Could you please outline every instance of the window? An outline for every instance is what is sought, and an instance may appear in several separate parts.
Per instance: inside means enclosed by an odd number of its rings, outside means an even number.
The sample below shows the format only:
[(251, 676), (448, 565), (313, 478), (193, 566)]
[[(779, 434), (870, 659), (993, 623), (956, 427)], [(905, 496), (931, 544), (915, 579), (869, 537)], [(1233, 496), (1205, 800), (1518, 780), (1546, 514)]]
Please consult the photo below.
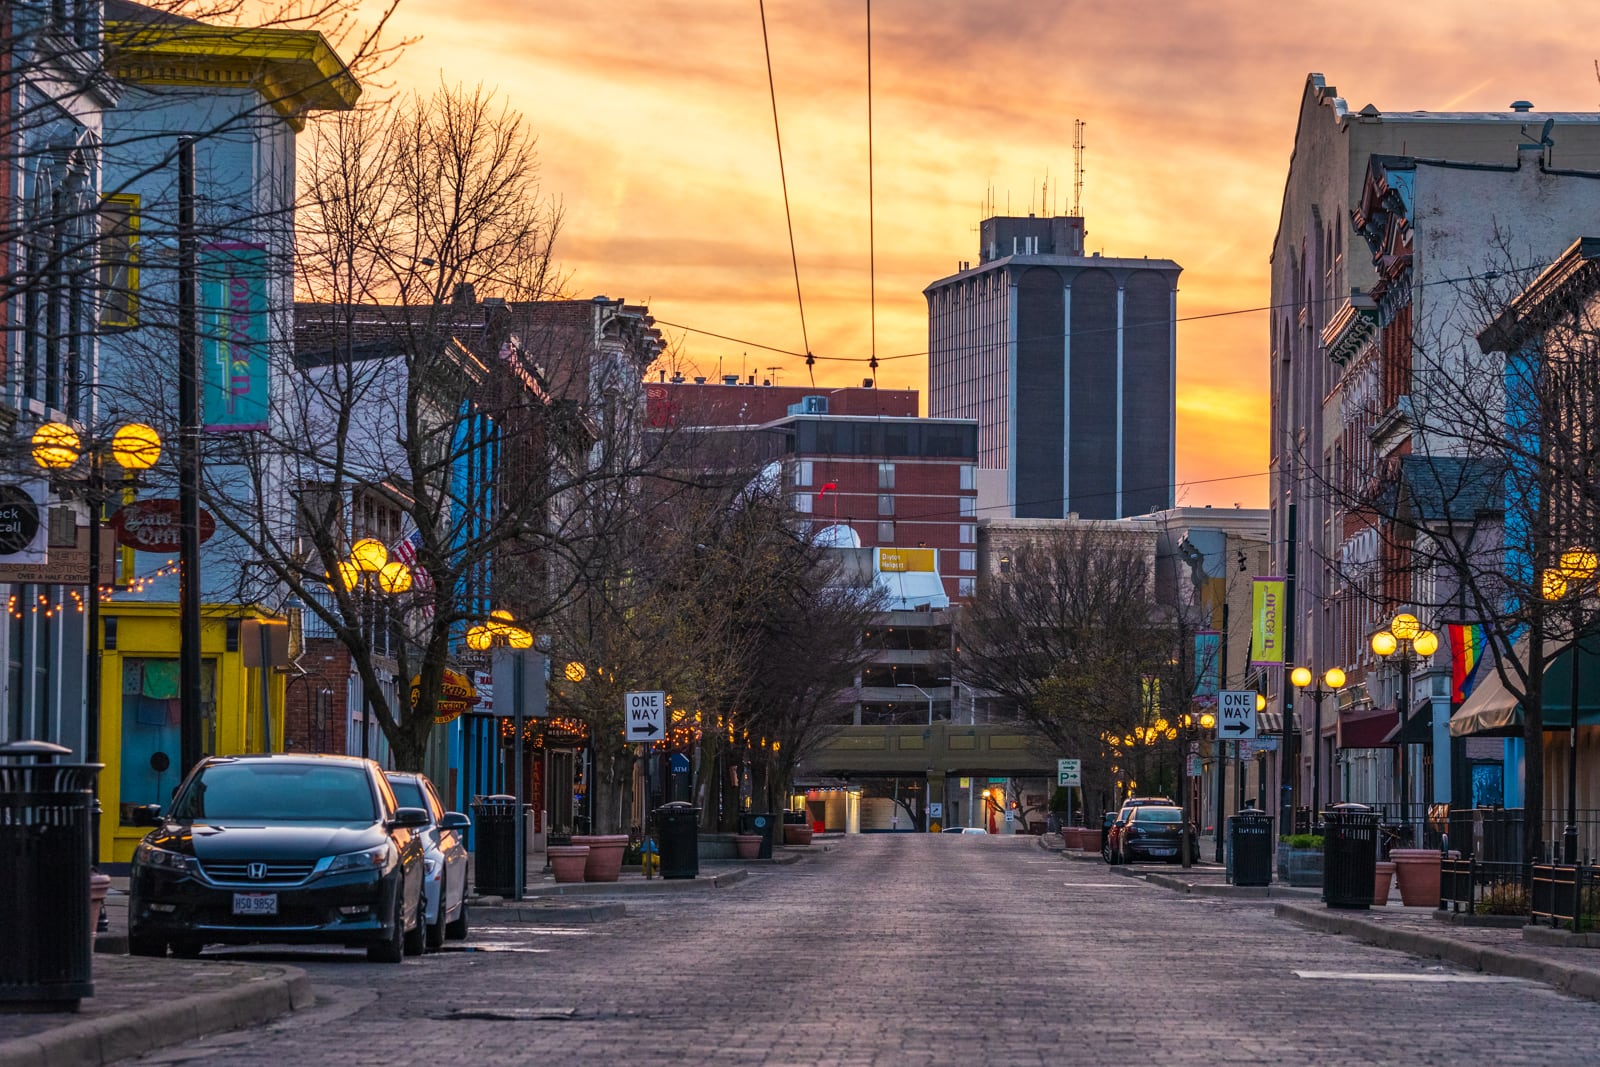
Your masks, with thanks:
[(877, 525), (878, 529), (877, 538), (880, 544), (892, 544), (894, 541), (894, 524), (891, 520), (887, 522), (879, 522)]
[(793, 461), (790, 466), (791, 483), (797, 487), (808, 487), (813, 484), (814, 466), (811, 460)]
[(963, 544), (976, 544), (976, 524), (961, 524), (959, 528), (959, 541)]
[(976, 579), (963, 577), (958, 579), (958, 596), (965, 597), (973, 597), (976, 593)]
[(878, 497), (878, 515), (895, 515), (895, 497), (891, 494), (880, 494)]
[(793, 495), (792, 500), (793, 508), (797, 513), (806, 514), (811, 514), (813, 510), (813, 496), (809, 493), (798, 493)]
[(958, 569), (970, 571), (976, 570), (976, 552), (972, 550), (963, 550), (959, 552), (958, 561)]
[(963, 490), (976, 490), (976, 465), (967, 464), (960, 467), (960, 488)]
[(881, 462), (878, 465), (878, 488), (883, 489), (895, 489), (895, 463)]
[(976, 513), (976, 499), (972, 497), (964, 497), (960, 499), (960, 514), (964, 517), (975, 517)]
[(106, 328), (133, 328), (139, 325), (139, 275), (138, 254), (140, 197), (131, 193), (106, 196), (102, 201), (100, 214), (101, 230), (100, 282), (102, 293), (100, 325)]

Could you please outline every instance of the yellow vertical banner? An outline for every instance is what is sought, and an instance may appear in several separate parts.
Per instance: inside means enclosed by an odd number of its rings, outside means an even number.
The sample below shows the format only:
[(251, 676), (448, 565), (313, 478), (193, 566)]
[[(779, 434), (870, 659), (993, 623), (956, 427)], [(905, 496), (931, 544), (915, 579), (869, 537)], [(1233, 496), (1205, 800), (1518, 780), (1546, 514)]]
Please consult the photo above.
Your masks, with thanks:
[(1281, 578), (1255, 578), (1252, 587), (1252, 652), (1250, 662), (1252, 666), (1281, 666), (1284, 662), (1284, 623), (1288, 608), (1285, 599), (1285, 581)]

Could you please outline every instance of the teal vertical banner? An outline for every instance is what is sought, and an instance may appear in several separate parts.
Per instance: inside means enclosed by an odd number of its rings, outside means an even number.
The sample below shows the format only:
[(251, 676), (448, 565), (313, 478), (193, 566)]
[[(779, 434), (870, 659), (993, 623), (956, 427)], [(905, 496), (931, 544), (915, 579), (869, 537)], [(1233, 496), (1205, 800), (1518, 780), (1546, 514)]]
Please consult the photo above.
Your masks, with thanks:
[(1218, 702), (1221, 643), (1222, 634), (1211, 631), (1201, 631), (1194, 634), (1194, 699), (1197, 703), (1215, 707)]
[(267, 265), (267, 250), (265, 245), (221, 241), (204, 247), (200, 253), (201, 357), (203, 381), (204, 428), (207, 432), (228, 433), (267, 429), (269, 407)]

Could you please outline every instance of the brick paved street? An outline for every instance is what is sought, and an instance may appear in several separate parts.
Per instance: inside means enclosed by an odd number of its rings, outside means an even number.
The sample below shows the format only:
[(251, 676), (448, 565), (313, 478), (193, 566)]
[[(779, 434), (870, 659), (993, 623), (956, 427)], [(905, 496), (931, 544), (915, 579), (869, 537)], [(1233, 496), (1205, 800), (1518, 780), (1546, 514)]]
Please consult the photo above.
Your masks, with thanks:
[[(1600, 1005), (1563, 996), (1535, 983), (1468, 972), (1316, 932), (1273, 918), (1269, 904), (1181, 895), (1042, 851), (1028, 838), (878, 835), (847, 839), (837, 850), (782, 868), (760, 868), (735, 888), (627, 898), (628, 917), (587, 927), (477, 927), (469, 950), (377, 967), (339, 953), (235, 953), (249, 959), (287, 959), (311, 973), (318, 1005), (262, 1029), (220, 1036), (138, 1062), (240, 1064), (792, 1063), (797, 1064), (1035, 1063), (1154, 1064), (1225, 1063), (1592, 1064), (1600, 1037)], [(500, 1018), (451, 1018), (462, 1010)]]

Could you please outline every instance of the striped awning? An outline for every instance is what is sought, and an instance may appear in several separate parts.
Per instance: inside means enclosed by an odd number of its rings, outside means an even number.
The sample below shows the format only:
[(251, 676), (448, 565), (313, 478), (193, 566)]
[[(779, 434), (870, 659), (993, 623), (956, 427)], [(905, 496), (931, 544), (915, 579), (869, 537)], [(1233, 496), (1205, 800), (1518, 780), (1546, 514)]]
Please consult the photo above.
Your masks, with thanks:
[(1280, 711), (1265, 710), (1257, 712), (1257, 732), (1258, 736), (1276, 735), (1281, 734), (1283, 726), (1282, 714)]

